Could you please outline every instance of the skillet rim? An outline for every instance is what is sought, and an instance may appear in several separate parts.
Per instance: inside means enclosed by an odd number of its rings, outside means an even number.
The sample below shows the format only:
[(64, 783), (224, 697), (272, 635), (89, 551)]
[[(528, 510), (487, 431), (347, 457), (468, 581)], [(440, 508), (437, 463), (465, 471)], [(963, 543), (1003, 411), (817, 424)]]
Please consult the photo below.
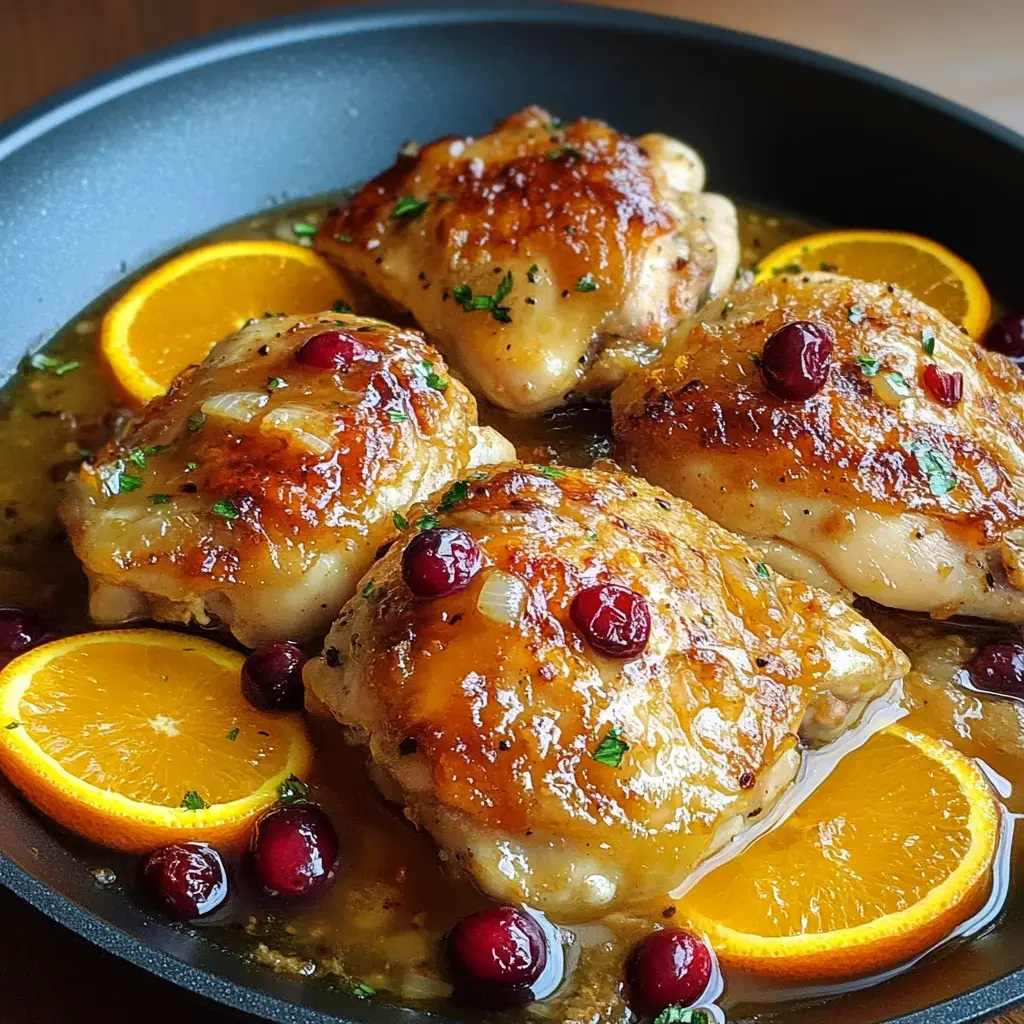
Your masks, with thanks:
[[(1024, 155), (1024, 136), (984, 115), (908, 82), (850, 61), (766, 37), (696, 21), (585, 3), (499, 0), (482, 9), (471, 0), (408, 0), (397, 3), (359, 3), (259, 20), (191, 38), (118, 65), (48, 97), (0, 123), (0, 180), (4, 159), (81, 114), (152, 84), (241, 55), (249, 55), (304, 41), (399, 27), (510, 23), (575, 24), (586, 18), (588, 26), (613, 31), (666, 35), (753, 52), (797, 64), (885, 92), (952, 119)], [(345, 1024), (346, 1018), (297, 1004), (191, 964), (140, 940), (53, 890), (0, 851), (0, 883), (54, 921), (115, 956), (221, 1006), (286, 1024)], [(886, 1019), (897, 1024), (972, 1024), (989, 1018), (1024, 1001), (1024, 972), (1022, 968), (907, 1016)], [(412, 1021), (415, 1011), (379, 1004), (360, 1003), (339, 994), (339, 1007), (352, 1014), (347, 1023)], [(419, 1020), (441, 1020), (432, 1014), (421, 1013)]]

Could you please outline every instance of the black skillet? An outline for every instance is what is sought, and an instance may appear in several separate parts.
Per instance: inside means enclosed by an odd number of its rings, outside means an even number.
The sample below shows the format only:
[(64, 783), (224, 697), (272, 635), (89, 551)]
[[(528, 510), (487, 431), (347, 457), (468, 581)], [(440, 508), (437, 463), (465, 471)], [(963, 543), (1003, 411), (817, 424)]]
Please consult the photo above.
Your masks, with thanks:
[[(798, 212), (823, 222), (902, 228), (938, 239), (974, 263), (996, 294), (1013, 303), (1024, 227), (1024, 138), (913, 87), (837, 60), (754, 37), (681, 21), (584, 6), (488, 3), (351, 8), (294, 17), (224, 34), (125, 66), (14, 119), (0, 130), (0, 362), (7, 369), (118, 279), (180, 243), (283, 198), (321, 193), (363, 180), (390, 162), (402, 140), (484, 130), (500, 116), (534, 101), (565, 117), (601, 116), (631, 134), (657, 129), (685, 139), (703, 153), (714, 190)], [(417, 1022), (426, 1016), (357, 1000), (314, 982), (286, 981), (193, 933), (156, 922), (115, 887), (98, 887), (69, 844), (3, 786), (0, 790), (0, 882), (56, 920), (114, 954), (215, 1001), (277, 1022)], [(904, 1020), (908, 1024), (953, 1024), (987, 1017), (1024, 997), (1020, 956), (995, 937), (987, 941), (987, 981), (967, 993), (951, 990), (940, 960), (892, 983), (785, 1017), (787, 1022)]]

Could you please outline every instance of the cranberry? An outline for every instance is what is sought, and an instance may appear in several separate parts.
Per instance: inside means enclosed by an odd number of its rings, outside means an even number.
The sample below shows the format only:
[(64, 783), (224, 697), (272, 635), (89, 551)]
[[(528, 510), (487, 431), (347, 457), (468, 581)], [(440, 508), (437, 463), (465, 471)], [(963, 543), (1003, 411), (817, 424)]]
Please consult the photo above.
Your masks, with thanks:
[(261, 646), (252, 652), (245, 661), (241, 673), (241, 685), (243, 694), (250, 704), (261, 710), (295, 710), (303, 707), (304, 697), (302, 670), (307, 658), (298, 646), (290, 642), (281, 642)]
[(833, 334), (829, 327), (804, 321), (795, 321), (784, 326), (771, 335), (763, 349), (760, 360), (762, 375), (767, 389), (778, 398), (796, 401), (807, 399), (819, 391), (826, 381), (832, 360)]
[(413, 593), (421, 597), (434, 597), (445, 596), (465, 589), (481, 567), (482, 557), (480, 549), (466, 532), (457, 528), (441, 527), (423, 530), (412, 539), (402, 554), (402, 572), (404, 580)]
[(250, 839), (250, 862), (257, 880), (267, 893), (274, 896), (300, 897), (324, 888), (334, 876), (338, 863), (339, 845), (336, 831), (322, 808), (314, 803), (301, 802), (272, 808), (258, 819)]
[(140, 870), (140, 881), (143, 889), (155, 905), (170, 917), (180, 920), (190, 920), (209, 914), (222, 904), (228, 893), (228, 879), (222, 859), (216, 850), (204, 843), (191, 842), (180, 844), (170, 844), (153, 851), (143, 860)]
[(544, 932), (536, 919), (514, 906), (490, 907), (464, 918), (457, 924), (448, 937), (448, 953), (457, 992), (474, 1000), (492, 1006), (506, 1006), (528, 1001), (533, 997), (530, 988), (541, 976), (547, 963), (548, 953)]
[(924, 385), (937, 401), (944, 406), (952, 407), (958, 404), (963, 396), (963, 375), (959, 372), (948, 372), (942, 370), (934, 364), (928, 364), (923, 373), (923, 381)]
[(631, 1009), (640, 1016), (655, 1017), (672, 1004), (687, 1008), (699, 1000), (708, 987), (712, 971), (712, 955), (706, 942), (689, 932), (678, 929), (666, 929), (653, 932), (634, 947), (625, 963), (626, 999)]
[(998, 642), (986, 646), (979, 650), (968, 665), (968, 673), (973, 684), (980, 689), (1011, 696), (1024, 697), (1024, 644), (1016, 642)]
[(570, 608), (570, 615), (574, 623), (593, 648), (610, 657), (626, 658), (636, 656), (644, 650), (649, 638), (651, 623), (647, 602), (643, 596), (627, 588), (611, 584), (601, 584), (586, 588), (576, 595)]
[(326, 331), (310, 337), (296, 352), (296, 359), (302, 364), (316, 369), (338, 371), (347, 370), (356, 362), (366, 358), (367, 350), (359, 340), (350, 334), (342, 331)]
[(33, 611), (17, 607), (0, 607), (0, 664), (38, 644), (42, 641), (47, 631), (46, 626)]
[(1015, 359), (1024, 358), (1024, 314), (1008, 314), (995, 323), (991, 325), (981, 339), (983, 346), (990, 350), (1001, 353)]

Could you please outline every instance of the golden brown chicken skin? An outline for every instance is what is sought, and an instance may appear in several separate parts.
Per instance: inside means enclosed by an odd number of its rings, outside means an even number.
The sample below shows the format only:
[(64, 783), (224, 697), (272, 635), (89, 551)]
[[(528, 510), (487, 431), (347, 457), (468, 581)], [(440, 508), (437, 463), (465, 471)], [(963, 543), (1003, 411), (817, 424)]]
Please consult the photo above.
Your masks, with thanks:
[(731, 285), (738, 257), (736, 212), (727, 199), (702, 193), (704, 174), (699, 158), (689, 147), (659, 134), (634, 140), (597, 121), (584, 119), (564, 126), (533, 106), (504, 120), (482, 138), (444, 138), (405, 155), (325, 220), (315, 244), (337, 266), (410, 315), (443, 349), (467, 383), (494, 403), (517, 413), (536, 414), (558, 406), (572, 394), (606, 393), (630, 367), (647, 363), (659, 352), (665, 333), (709, 296)]
[[(795, 776), (802, 736), (830, 740), (857, 719), (866, 702), (885, 692), (905, 668), (905, 658), (866, 621), (839, 600), (768, 571), (752, 549), (667, 492), (627, 475), (509, 465), (474, 475), (412, 514), (410, 527), (373, 567), (327, 637), (324, 655), (306, 665), (306, 683), (370, 752), (380, 784), (491, 896), (529, 902), (568, 920), (671, 890), (697, 863), (763, 812)], [(425, 598), (412, 590), (402, 566), (419, 527), (435, 527), (463, 530), (480, 550), (480, 567), (464, 590)], [(647, 645), (630, 657), (602, 653), (571, 611), (581, 590), (610, 583), (638, 594), (651, 616)]]
[[(725, 526), (754, 538), (778, 570), (818, 583), (838, 585), (883, 604), (945, 616), (959, 613), (1024, 622), (1024, 578), (1017, 533), (1024, 524), (1024, 402), (1019, 369), (1003, 356), (985, 351), (938, 313), (894, 286), (819, 274), (785, 276), (708, 307), (694, 323), (678, 331), (662, 364), (628, 381), (613, 397), (615, 431), (627, 458), (649, 479), (684, 497)], [(756, 361), (773, 332), (796, 320), (825, 326), (834, 339), (832, 364), (822, 390), (803, 401), (782, 400), (770, 393)], [(962, 378), (962, 398), (944, 405), (928, 382), (929, 366)]]
[(394, 531), (392, 516), (474, 464), (508, 458), (513, 449), (499, 434), (476, 426), (476, 402), (419, 334), (370, 319), (329, 313), (303, 318), (279, 316), (253, 321), (217, 345), (203, 364), (180, 375), (167, 395), (150, 403), (119, 438), (86, 463), (70, 483), (60, 514), (91, 581), (91, 612), (97, 621), (108, 623), (140, 618), (227, 625), (243, 643), (309, 638), (325, 631), (381, 545)]

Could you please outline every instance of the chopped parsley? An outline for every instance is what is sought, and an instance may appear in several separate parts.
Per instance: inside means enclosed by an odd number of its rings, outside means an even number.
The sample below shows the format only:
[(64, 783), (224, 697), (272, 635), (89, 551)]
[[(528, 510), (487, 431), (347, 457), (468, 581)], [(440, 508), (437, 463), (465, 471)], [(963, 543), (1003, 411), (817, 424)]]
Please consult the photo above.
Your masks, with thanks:
[(226, 739), (233, 742), (236, 740), (241, 730), (237, 727), (233, 727), (226, 735)]
[(12, 730), (16, 729), (20, 727), (20, 723), (16, 720), (12, 720), (5, 726), (5, 730)]
[(863, 306), (857, 304), (849, 306), (848, 310), (848, 321), (854, 324), (859, 324), (864, 319), (865, 311)]
[(361, 590), (361, 596), (364, 598), (368, 598), (371, 594), (374, 588), (374, 582), (371, 580), (366, 583)]
[(686, 1008), (674, 1004), (667, 1007), (653, 1019), (652, 1024), (712, 1024), (709, 1014), (704, 1009)]
[(287, 383), (283, 378), (275, 376), (267, 379), (266, 388), (271, 391), (275, 391), (287, 387)]
[(349, 314), (353, 313), (353, 307), (345, 301), (339, 299), (332, 304), (332, 312), (343, 314)]
[(147, 458), (164, 453), (170, 449), (170, 445), (160, 444), (156, 444), (132, 449), (128, 454), (128, 460), (141, 469), (145, 469), (147, 464)]
[(921, 439), (901, 445), (904, 449), (914, 456), (921, 471), (927, 477), (930, 491), (934, 496), (942, 496), (954, 488), (957, 482), (953, 464), (947, 456), (933, 447), (927, 440)]
[(586, 539), (590, 542), (597, 542), (598, 538), (598, 535), (596, 531), (591, 531), (586, 535)]
[(551, 466), (543, 466), (539, 468), (542, 475), (551, 480), (558, 480), (565, 477), (565, 471), (557, 467)]
[(758, 561), (755, 566), (755, 571), (758, 577), (765, 579), (771, 579), (771, 574), (769, 569), (764, 561)]
[(538, 264), (534, 263), (530, 267), (527, 272), (527, 280), (532, 284), (537, 283), (537, 275), (539, 271)]
[(308, 794), (308, 789), (306, 785), (294, 775), (290, 775), (287, 779), (282, 782), (278, 787), (278, 798), (281, 803), (289, 803), (303, 800), (307, 798)]
[[(334, 236), (336, 241), (342, 244), (351, 244), (354, 240), (352, 235), (346, 234), (338, 234)], [(340, 310), (335, 310), (340, 312)]]
[(457, 481), (443, 494), (440, 500), (439, 507), (441, 512), (447, 511), (455, 505), (468, 497), (470, 488), (468, 483), (464, 481)]
[(420, 216), (429, 207), (429, 200), (419, 200), (410, 195), (404, 195), (398, 199), (394, 208), (391, 214), (391, 219), (413, 219)]
[(909, 398), (911, 395), (911, 389), (903, 374), (898, 371), (893, 371), (884, 375), (884, 378), (888, 383), (896, 395), (901, 398)]
[(458, 305), (466, 312), (481, 311), (489, 311), (495, 321), (502, 323), (511, 323), (510, 307), (502, 304), (513, 288), (513, 279), (512, 272), (508, 270), (493, 294), (489, 295), (474, 295), (471, 287), (465, 283), (457, 285), (452, 289), (452, 295)]
[(188, 417), (186, 423), (187, 429), (189, 433), (194, 433), (200, 430), (205, 423), (206, 417), (202, 412), (193, 412)]
[(361, 999), (368, 999), (373, 997), (376, 993), (376, 989), (363, 981), (351, 983), (348, 989), (349, 993), (355, 997)]
[(406, 422), (408, 418), (407, 414), (404, 412), (396, 410), (391, 410), (386, 414), (391, 422), (398, 423)]
[(436, 515), (428, 514), (417, 520), (416, 524), (417, 530), (421, 531), (425, 530), (432, 529), (438, 525), (438, 519)]
[(864, 376), (871, 377), (875, 376), (879, 373), (881, 362), (875, 357), (864, 355), (858, 355), (854, 357), (854, 361), (858, 363)]
[(934, 356), (936, 340), (934, 329), (927, 327), (922, 330), (921, 337), (921, 343), (923, 351), (929, 356)]
[(435, 201), (439, 202), (448, 201), (454, 201), (456, 197), (452, 194), (448, 193), (440, 193), (435, 196)]
[(186, 792), (179, 806), (184, 809), (195, 811), (205, 808), (209, 806), (201, 797), (196, 790)]
[(564, 159), (581, 159), (583, 154), (579, 149), (570, 145), (563, 145), (548, 152), (548, 158), (553, 161)]
[(433, 368), (433, 363), (428, 360), (423, 360), (420, 365), (420, 369), (424, 375), (427, 386), (440, 392), (444, 392), (448, 386), (448, 381), (436, 373)]
[(392, 518), (394, 525), (400, 531), (408, 528), (409, 524), (408, 520), (398, 512), (393, 512)]
[(597, 290), (598, 285), (594, 280), (591, 274), (587, 273), (576, 282), (575, 289), (577, 292), (588, 293)]
[(128, 493), (137, 489), (143, 485), (143, 478), (122, 471), (118, 475), (118, 488), (117, 493)]
[(612, 767), (619, 767), (626, 752), (629, 748), (628, 744), (620, 738), (620, 733), (617, 726), (611, 726), (606, 734), (592, 754), (593, 759), (599, 762)]
[(799, 263), (790, 263), (782, 266), (772, 268), (772, 272), (773, 276), (778, 276), (789, 273), (801, 273), (803, 268)]
[(149, 501), (151, 505), (159, 505), (166, 504), (171, 502), (171, 496), (166, 493), (155, 493), (149, 496)]
[(710, 628), (714, 626), (715, 621), (714, 616), (710, 613), (705, 611), (701, 615), (701, 622), (705, 627)]
[(824, 272), (836, 273), (839, 269), (838, 266), (830, 262), (822, 261), (819, 265), (819, 269)]
[(229, 521), (237, 519), (240, 515), (240, 511), (235, 503), (229, 499), (220, 499), (211, 506), (211, 511)]
[(198, 467), (198, 463), (194, 461), (189, 461), (186, 465), (186, 472), (191, 472), (195, 471)]
[(49, 370), (57, 376), (62, 376), (81, 367), (81, 362), (77, 360), (64, 361), (42, 352), (37, 352), (30, 357), (30, 365), (37, 370)]
[(316, 225), (301, 221), (292, 224), (292, 231), (297, 236), (307, 238), (315, 235), (318, 229)]

